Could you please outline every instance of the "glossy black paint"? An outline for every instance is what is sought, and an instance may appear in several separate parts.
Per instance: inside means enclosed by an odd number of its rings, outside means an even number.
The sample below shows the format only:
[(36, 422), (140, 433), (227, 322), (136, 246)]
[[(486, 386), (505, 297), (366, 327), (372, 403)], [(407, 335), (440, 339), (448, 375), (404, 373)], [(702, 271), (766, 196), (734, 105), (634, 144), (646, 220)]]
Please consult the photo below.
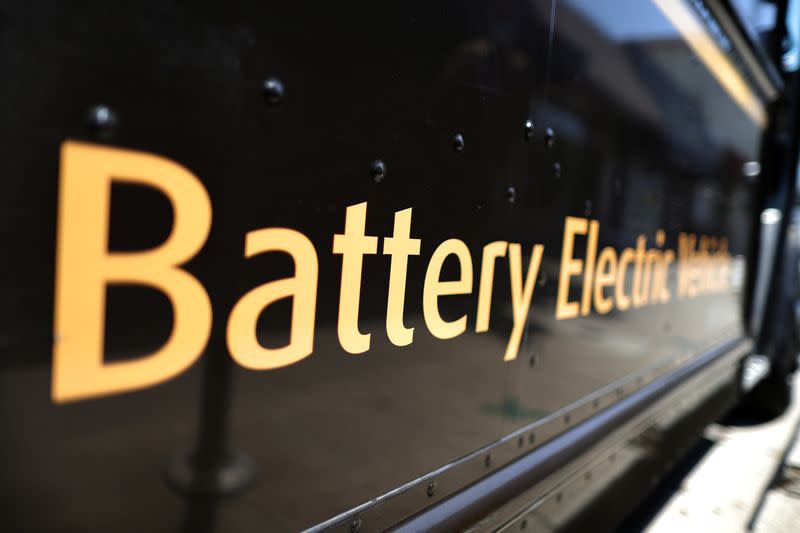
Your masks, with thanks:
[[(31, 1), (2, 7), (0, 62), (3, 71), (0, 158), (4, 247), (0, 379), (2, 521), (23, 530), (142, 531), (235, 531), (296, 530), (313, 526), (435, 470), (678, 351), (699, 352), (722, 329), (742, 332), (737, 292), (558, 323), (553, 319), (564, 216), (590, 216), (601, 221), (600, 245), (631, 246), (637, 235), (663, 228), (673, 249), (680, 231), (728, 235), (734, 255), (748, 253), (751, 186), (741, 177), (741, 164), (758, 157), (760, 134), (650, 2), (628, 2), (626, 17), (593, 0), (466, 2), (226, 2), (138, 2), (133, 5)], [(202, 180), (212, 199), (215, 219), (207, 246), (187, 267), (206, 285), (214, 303), (214, 330), (203, 361), (173, 381), (139, 392), (56, 407), (49, 398), (59, 143), (69, 138), (158, 153), (185, 165)], [(270, 372), (245, 371), (232, 363), (224, 343), (225, 319), (240, 296), (261, 282), (292, 274), (285, 256), (243, 258), (245, 232), (268, 226), (291, 227), (308, 235), (318, 250), (320, 275), (314, 355), (296, 365)], [(545, 245), (545, 256), (519, 358), (507, 364), (501, 359), (511, 327), (508, 280), (498, 274), (490, 332), (474, 334), (476, 294), (447, 299), (446, 316), (469, 315), (468, 333), (447, 342), (432, 338), (422, 320), (420, 299), (426, 263), (439, 242), (455, 236), (469, 244), (477, 276), (482, 245), (497, 239)], [(423, 239), (422, 254), (409, 263), (405, 321), (416, 330), (412, 346), (395, 348), (383, 332), (389, 259), (377, 255), (364, 261), (361, 330), (372, 332), (372, 349), (361, 357), (343, 353), (335, 336), (341, 259), (331, 253), (332, 235), (343, 230), (345, 207), (368, 201), (367, 233), (389, 236), (394, 212), (413, 206), (412, 236)], [(139, 287), (111, 287), (108, 294), (106, 353), (111, 360), (151, 352), (167, 339), (172, 321), (164, 295)], [(112, 193), (111, 250), (140, 250), (164, 241), (173, 218), (167, 201), (155, 192), (120, 185)], [(163, 473), (173, 456), (195, 450), (199, 469), (211, 470), (240, 450), (257, 465), (253, 483), (229, 497), (188, 496), (166, 484)], [(271, 347), (285, 343), (290, 306), (285, 302), (274, 305), (260, 320), (261, 342)], [(436, 486), (436, 497), (461, 487)]]

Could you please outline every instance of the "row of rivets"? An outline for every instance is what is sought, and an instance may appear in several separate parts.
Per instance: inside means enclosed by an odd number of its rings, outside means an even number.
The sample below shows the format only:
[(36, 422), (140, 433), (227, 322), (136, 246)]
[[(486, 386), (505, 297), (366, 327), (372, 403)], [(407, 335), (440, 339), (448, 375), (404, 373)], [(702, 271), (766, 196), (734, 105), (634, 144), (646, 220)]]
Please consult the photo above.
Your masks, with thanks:
[[(110, 129), (116, 126), (117, 117), (109, 107), (104, 105), (97, 105), (90, 109), (88, 116), (88, 123), (94, 134), (107, 135)], [(265, 101), (270, 105), (275, 107), (281, 104), (285, 96), (285, 87), (281, 80), (274, 78), (267, 78), (262, 85), (262, 90)], [(386, 173), (386, 167), (384, 161), (376, 160), (371, 164), (370, 175), (375, 183), (380, 183), (384, 180)], [(452, 139), (452, 145), (455, 152), (463, 152), (465, 145), (465, 140), (463, 134), (457, 132)], [(552, 128), (548, 127), (545, 132), (545, 146), (549, 149), (553, 147), (555, 140), (555, 134)], [(532, 120), (527, 120), (524, 125), (524, 137), (526, 141), (530, 141), (534, 133), (534, 126)], [(516, 189), (511, 185), (507, 190), (507, 198), (510, 204), (514, 204), (516, 200)], [(553, 163), (553, 175), (558, 178), (561, 174), (561, 163)]]
[[(676, 410), (670, 411), (670, 415), (676, 413), (690, 405), (694, 404), (707, 395), (706, 391), (700, 391), (683, 397), (676, 401)], [(702, 382), (706, 384), (712, 383), (717, 386), (724, 380), (716, 373), (708, 373), (695, 381), (699, 383)], [(657, 372), (652, 377), (647, 379), (643, 376), (637, 376), (634, 383), (640, 388), (646, 382), (654, 381), (661, 373)], [(587, 484), (592, 483), (594, 476), (592, 470), (588, 470), (583, 473), (583, 482)], [(564, 492), (557, 492), (552, 500), (556, 504), (562, 503), (564, 496)], [(529, 518), (523, 518), (519, 523), (519, 528), (524, 531), (529, 525)], [(600, 398), (596, 398), (591, 401), (591, 406), (594, 410), (599, 409), (601, 402)], [(617, 452), (613, 452), (607, 456), (607, 461), (612, 464), (616, 462), (617, 456)], [(624, 387), (619, 387), (614, 391), (618, 399), (625, 395), (625, 391)], [(570, 412), (563, 416), (562, 420), (565, 425), (569, 424), (571, 420)], [(521, 436), (517, 441), (518, 448), (522, 448), (523, 440)], [(533, 442), (533, 433), (529, 435), (531, 445)], [(683, 353), (679, 359), (684, 360), (685, 358)], [(717, 343), (710, 343), (707, 349)], [(728, 335), (722, 334), (721, 337), (725, 337)]]
[[(555, 142), (555, 131), (550, 127), (546, 127), (544, 137), (545, 147), (548, 149), (553, 149)], [(532, 120), (526, 120), (523, 127), (523, 136), (525, 141), (529, 141), (533, 138), (535, 129)]]

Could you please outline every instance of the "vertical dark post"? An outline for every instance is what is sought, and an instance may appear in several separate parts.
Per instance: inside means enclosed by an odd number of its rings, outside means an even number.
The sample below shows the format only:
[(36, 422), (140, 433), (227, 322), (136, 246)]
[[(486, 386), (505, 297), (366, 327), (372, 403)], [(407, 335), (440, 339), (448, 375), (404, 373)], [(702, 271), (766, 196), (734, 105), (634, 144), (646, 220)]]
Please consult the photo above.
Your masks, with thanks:
[(171, 460), (166, 469), (166, 478), (171, 487), (187, 496), (187, 508), (183, 527), (187, 531), (214, 531), (216, 507), (219, 498), (245, 488), (253, 480), (255, 468), (251, 458), (231, 445), (229, 436), (231, 403), (233, 390), (233, 363), (225, 350), (211, 348), (204, 357), (203, 379), (197, 438), (194, 448), (180, 453)]

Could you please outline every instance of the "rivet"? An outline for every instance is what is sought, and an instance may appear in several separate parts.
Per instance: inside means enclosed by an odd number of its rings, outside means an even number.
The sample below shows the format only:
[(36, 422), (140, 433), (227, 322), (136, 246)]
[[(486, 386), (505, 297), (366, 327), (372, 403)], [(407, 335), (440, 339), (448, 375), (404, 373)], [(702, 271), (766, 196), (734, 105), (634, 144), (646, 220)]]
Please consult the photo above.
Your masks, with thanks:
[(761, 173), (761, 167), (759, 161), (749, 161), (743, 164), (743, 174), (747, 177), (753, 178), (757, 176)]
[(550, 149), (554, 146), (555, 138), (555, 134), (552, 128), (547, 127), (545, 133), (544, 139), (546, 148)]
[(383, 161), (379, 160), (376, 160), (372, 162), (370, 169), (370, 173), (372, 178), (375, 183), (380, 183), (384, 180), (386, 173), (386, 167)]
[(534, 125), (532, 121), (531, 120), (527, 120), (524, 125), (524, 139), (527, 141), (531, 141), (529, 140), (533, 137), (534, 129)]
[(489, 454), (487, 454), (484, 460), (484, 464), (487, 468), (491, 466), (491, 455)]
[(432, 497), (435, 493), (437, 486), (436, 482), (435, 481), (431, 481), (427, 486), (426, 492), (428, 496), (428, 497)]
[(117, 125), (117, 116), (108, 106), (100, 104), (93, 107), (89, 110), (87, 117), (87, 121), (92, 132), (96, 134), (105, 135), (109, 133), (111, 129)]
[(262, 88), (264, 97), (267, 103), (274, 106), (280, 104), (284, 98), (285, 90), (283, 83), (278, 78), (268, 78), (263, 82), (263, 86)]
[(458, 133), (453, 137), (452, 145), (453, 143), (453, 149), (457, 152), (463, 151), (465, 142), (462, 134)]
[(362, 525), (362, 521), (360, 518), (356, 518), (351, 522), (350, 527), (350, 533), (359, 533), (361, 530)]
[(515, 204), (516, 198), (516, 191), (514, 187), (513, 186), (509, 186), (506, 191), (506, 197), (509, 203), (514, 204)]
[(561, 166), (559, 162), (555, 162), (557, 163), (554, 163), (552, 168), (554, 177), (559, 178), (561, 177)]
[(584, 215), (588, 217), (589, 216), (591, 215), (593, 206), (592, 202), (590, 200), (586, 200), (584, 204)]

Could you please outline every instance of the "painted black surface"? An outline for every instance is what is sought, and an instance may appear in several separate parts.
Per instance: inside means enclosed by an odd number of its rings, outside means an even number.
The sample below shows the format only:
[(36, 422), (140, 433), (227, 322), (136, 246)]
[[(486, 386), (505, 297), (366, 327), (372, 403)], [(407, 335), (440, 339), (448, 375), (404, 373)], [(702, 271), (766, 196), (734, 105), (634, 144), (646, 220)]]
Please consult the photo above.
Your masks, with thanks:
[[(4, 301), (0, 331), (0, 392), (2, 521), (24, 530), (296, 530), (314, 525), (457, 459), (677, 350), (698, 350), (710, 333), (741, 323), (736, 293), (563, 322), (553, 320), (564, 216), (590, 216), (601, 221), (600, 245), (631, 246), (637, 234), (666, 229), (668, 246), (675, 248), (679, 230), (728, 236), (734, 254), (748, 253), (750, 204), (740, 165), (757, 157), (759, 133), (651, 4), (638, 1), (625, 18), (610, 14), (605, 1), (276, 3), (138, 2), (133, 5), (31, 1), (1, 7), (0, 158)], [(214, 330), (205, 358), (188, 373), (155, 389), (57, 407), (50, 401), (54, 256), (59, 144), (68, 137), (153, 152), (181, 162), (201, 179), (211, 195), (215, 218), (209, 242), (188, 268), (206, 285), (214, 303)], [(321, 263), (314, 355), (294, 366), (271, 372), (248, 372), (231, 364), (224, 342), (225, 320), (235, 300), (255, 285), (292, 273), (286, 257), (242, 258), (245, 232), (270, 225), (298, 229), (313, 239)], [(442, 342), (429, 335), (421, 315), (422, 282), (426, 263), (439, 241), (459, 237), (470, 245), (477, 278), (481, 246), (495, 239), (545, 244), (545, 257), (519, 359), (507, 364), (501, 359), (511, 326), (506, 306), (495, 300), (490, 333), (474, 334), (476, 296), (449, 298), (445, 314), (470, 316), (467, 334)], [(388, 258), (374, 255), (364, 262), (361, 329), (372, 332), (372, 350), (358, 357), (342, 352), (335, 333), (341, 260), (330, 253), (333, 234), (342, 232), (346, 206), (368, 201), (367, 232), (389, 236), (394, 212), (413, 206), (412, 236), (423, 239), (422, 255), (409, 263), (406, 323), (416, 328), (414, 344), (401, 349), (390, 344), (384, 333)], [(110, 288), (106, 346), (109, 359), (132, 357), (157, 348), (168, 336), (172, 317), (164, 295), (137, 286)], [(225, 455), (233, 446), (252, 456), (258, 470), (253, 485), (228, 498), (186, 498), (168, 488), (161, 473), (173, 455), (196, 446), (198, 437), (209, 458)], [(111, 249), (138, 251), (165, 239), (172, 217), (167, 201), (152, 191), (117, 186), (112, 198)], [(262, 343), (275, 347), (286, 341), (289, 304), (276, 304), (261, 320)], [(107, 105), (116, 120), (99, 124), (86, 117), (97, 105)], [(506, 278), (497, 275), (495, 297), (509, 293)], [(373, 179), (376, 159), (386, 164), (382, 180)], [(535, 125), (528, 143), (523, 132), (528, 119)], [(546, 127), (555, 131), (551, 149), (545, 141)], [(463, 136), (463, 150), (454, 150), (454, 135)]]

